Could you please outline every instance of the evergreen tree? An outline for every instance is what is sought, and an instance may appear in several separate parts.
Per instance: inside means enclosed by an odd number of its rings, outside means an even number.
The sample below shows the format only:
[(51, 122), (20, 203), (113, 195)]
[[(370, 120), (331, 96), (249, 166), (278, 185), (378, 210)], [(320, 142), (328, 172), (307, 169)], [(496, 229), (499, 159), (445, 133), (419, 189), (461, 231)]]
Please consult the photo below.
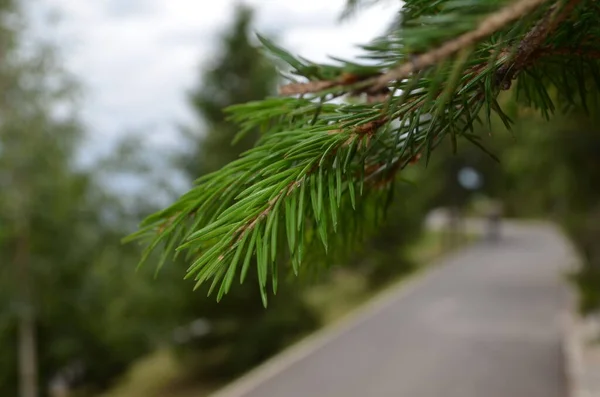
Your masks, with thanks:
[[(264, 49), (289, 64), (291, 83), (281, 86), (278, 96), (229, 107), (229, 112), (241, 135), (260, 127), (262, 136), (256, 146), (220, 169), (197, 180), (196, 185), (171, 206), (147, 218), (133, 237), (148, 241), (149, 252), (163, 242), (166, 255), (184, 251), (190, 265), (186, 274), (200, 285), (207, 281), (215, 286), (218, 296), (228, 292), (233, 280), (255, 260), (264, 301), (269, 279), (276, 286), (278, 277), (276, 258), (289, 256), (293, 273), (316, 263), (312, 254), (327, 250), (330, 255), (341, 246), (352, 244), (356, 229), (362, 229), (361, 221), (380, 211), (396, 181), (417, 156), (423, 155), (426, 162), (440, 143), (448, 141), (453, 148), (469, 142), (485, 150), (473, 126), (496, 113), (508, 127), (512, 121), (497, 99), (503, 91), (514, 95), (520, 104), (531, 106), (549, 118), (556, 108), (586, 107), (589, 97), (596, 95), (600, 85), (598, 57), (600, 30), (598, 7), (594, 0), (481, 0), (453, 1), (407, 0), (399, 12), (398, 24), (388, 33), (363, 47), (365, 61), (318, 64), (296, 57), (263, 38)], [(342, 97), (356, 98), (351, 101), (333, 101)]]
[[(7, 186), (0, 195), (0, 224), (3, 228), (0, 243), (0, 256), (3, 267), (2, 288), (7, 310), (3, 310), (3, 325), (0, 335), (13, 342), (4, 345), (15, 347), (4, 353), (2, 365), (6, 371), (0, 371), (6, 378), (0, 380), (0, 390), (8, 390), (9, 394), (17, 395), (17, 384), (22, 397), (38, 397), (40, 384), (39, 364), (44, 359), (38, 348), (38, 334), (43, 302), (39, 298), (45, 282), (43, 275), (47, 255), (61, 247), (43, 238), (44, 233), (56, 232), (53, 215), (66, 212), (70, 205), (78, 209), (82, 190), (87, 182), (85, 177), (77, 175), (67, 178), (73, 146), (78, 138), (79, 130), (69, 119), (61, 120), (52, 119), (53, 99), (61, 100), (62, 79), (58, 76), (60, 88), (50, 85), (48, 70), (54, 68), (53, 59), (47, 55), (35, 55), (29, 59), (20, 51), (20, 26), (13, 22), (21, 22), (16, 6), (10, 2), (2, 2), (2, 63), (0, 70), (0, 83), (2, 87), (0, 138), (0, 184)], [(65, 195), (58, 200), (54, 192)], [(65, 234), (63, 244), (69, 240)], [(64, 221), (74, 221), (65, 217)]]
[(0, 37), (2, 60), (0, 67), (0, 215), (0, 343), (4, 347), (0, 359), (0, 396), (36, 397), (48, 395), (48, 385), (58, 376), (92, 390), (105, 388), (136, 358), (150, 349), (150, 337), (157, 327), (139, 314), (142, 300), (155, 309), (165, 298), (147, 294), (143, 287), (148, 279), (135, 274), (131, 265), (141, 254), (135, 246), (121, 247), (118, 242), (125, 229), (109, 219), (121, 219), (120, 204), (102, 191), (93, 172), (77, 167), (74, 161), (85, 133), (78, 119), (75, 96), (77, 85), (62, 68), (57, 54), (52, 47), (43, 43), (24, 49), (22, 39), (26, 26), (16, 6), (9, 2), (0, 2)]
[(199, 120), (200, 127), (184, 129), (184, 135), (193, 151), (183, 158), (183, 167), (192, 179), (217, 170), (235, 159), (243, 152), (251, 148), (258, 138), (258, 130), (254, 129), (234, 144), (232, 144), (239, 130), (236, 125), (227, 119), (224, 109), (232, 105), (259, 100), (275, 92), (278, 76), (275, 67), (261, 54), (259, 49), (251, 43), (250, 34), (252, 19), (252, 11), (248, 8), (242, 7), (238, 9), (234, 24), (221, 39), (221, 53), (214, 59), (202, 66), (209, 68), (201, 77), (199, 86), (190, 92), (188, 100)]
[(518, 215), (532, 217), (550, 214), (557, 221), (561, 224), (579, 250), (583, 263), (573, 276), (573, 280), (580, 288), (580, 307), (583, 313), (587, 313), (600, 310), (600, 250), (598, 244), (600, 236), (600, 189), (596, 182), (600, 177), (600, 160), (596, 154), (600, 148), (600, 131), (598, 127), (598, 104), (590, 104), (590, 115), (580, 111), (555, 117), (550, 123), (530, 114), (523, 117), (515, 127), (515, 134), (519, 137), (518, 142), (508, 147), (502, 154), (502, 167), (506, 177), (507, 188), (503, 198), (510, 210)]
[[(177, 262), (163, 269), (163, 277), (173, 277), (168, 284), (179, 290), (179, 321), (186, 325), (200, 318), (209, 323), (207, 334), (191, 338), (181, 351), (184, 359), (191, 363), (199, 376), (230, 377), (249, 369), (286, 346), (294, 339), (317, 327), (317, 318), (302, 300), (301, 288), (283, 282), (277, 293), (282, 299), (281, 304), (275, 305), (267, 312), (261, 307), (256, 271), (249, 271), (247, 277), (251, 281), (242, 285), (221, 305), (205, 298), (208, 288), (202, 288), (202, 294), (180, 289), (181, 271)], [(229, 106), (262, 98), (274, 92), (278, 76), (274, 67), (250, 41), (250, 31), (253, 21), (251, 8), (241, 7), (236, 10), (234, 21), (222, 36), (220, 50), (208, 69), (202, 73), (199, 84), (190, 94), (189, 101), (199, 120), (199, 127), (184, 129), (190, 151), (179, 161), (192, 179), (216, 170), (238, 157), (240, 153), (252, 147), (259, 135), (258, 129), (253, 129), (233, 146), (232, 141), (239, 130), (227, 117), (223, 109)]]

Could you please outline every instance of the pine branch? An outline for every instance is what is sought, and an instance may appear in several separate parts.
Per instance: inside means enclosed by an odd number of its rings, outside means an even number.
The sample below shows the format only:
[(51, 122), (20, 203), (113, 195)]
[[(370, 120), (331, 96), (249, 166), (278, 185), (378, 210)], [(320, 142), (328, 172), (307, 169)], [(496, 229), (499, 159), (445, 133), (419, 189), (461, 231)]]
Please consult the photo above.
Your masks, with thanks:
[(506, 90), (510, 88), (512, 81), (523, 68), (534, 61), (537, 51), (543, 43), (559, 24), (565, 20), (581, 0), (569, 0), (563, 8), (563, 1), (556, 2), (529, 32), (525, 36), (519, 45), (515, 55), (511, 62), (504, 65), (497, 72), (497, 80), (502, 89)]
[[(360, 86), (371, 86), (375, 90), (382, 88), (391, 82), (405, 79), (414, 73), (436, 64), (461, 50), (469, 47), (544, 3), (547, 0), (518, 0), (484, 19), (477, 28), (445, 43), (439, 47), (417, 56), (406, 63), (379, 76), (368, 79)], [(349, 79), (344, 76), (338, 79), (330, 81), (312, 81), (305, 83), (296, 83), (283, 86), (280, 90), (280, 95), (290, 95), (314, 93), (334, 87), (351, 85), (356, 83), (356, 79)], [(524, 39), (524, 45), (518, 49), (520, 54), (516, 59), (515, 67), (525, 63), (520, 59), (526, 59), (530, 52), (537, 47), (533, 41), (544, 37), (543, 33), (550, 27), (548, 21), (544, 21)]]
[[(519, 18), (543, 4), (546, 0), (520, 0), (505, 7), (483, 20), (476, 29), (447, 42), (438, 48), (416, 57), (409, 63), (392, 70), (377, 78), (374, 83), (376, 87), (384, 86), (391, 81), (403, 79), (416, 72), (425, 68), (436, 64), (463, 49), (466, 49), (504, 27), (509, 23)], [(526, 35), (524, 41), (528, 40)], [(524, 47), (529, 49), (529, 45)]]
[[(283, 96), (234, 106), (229, 109), (229, 119), (240, 126), (239, 136), (258, 129), (264, 132), (256, 146), (222, 169), (198, 179), (194, 188), (170, 207), (146, 219), (132, 239), (145, 239), (148, 243), (144, 259), (161, 244), (164, 252), (159, 267), (173, 254), (184, 252), (192, 263), (186, 275), (199, 285), (212, 278), (211, 291), (218, 287), (217, 300), (228, 291), (236, 274), (242, 280), (254, 263), (265, 305), (267, 300), (266, 286), (269, 275), (275, 293), (278, 277), (273, 264), (276, 260), (287, 260), (297, 275), (303, 263), (315, 263), (313, 256), (320, 252), (334, 253), (353, 243), (354, 235), (366, 226), (360, 222), (377, 213), (389, 198), (396, 176), (423, 156), (428, 159), (439, 144), (449, 137), (455, 150), (460, 139), (486, 150), (474, 133), (474, 124), (496, 113), (508, 128), (513, 122), (503, 111), (496, 98), (501, 90), (509, 88), (513, 79), (518, 78), (516, 93), (519, 99), (548, 113), (555, 108), (546, 88), (553, 84), (569, 103), (575, 103), (573, 92), (578, 92), (584, 106), (588, 92), (585, 82), (593, 82), (600, 89), (599, 41), (600, 33), (597, 15), (590, 0), (571, 0), (544, 7), (545, 0), (520, 0), (499, 8), (493, 3), (476, 0), (437, 2), (413, 0), (407, 2), (403, 28), (364, 47), (368, 58), (377, 62), (369, 65), (338, 60), (340, 65), (324, 65), (297, 58), (261, 37), (265, 50), (292, 66), (292, 74), (308, 79), (308, 83), (293, 83), (280, 88)], [(363, 97), (364, 101), (332, 102), (342, 95)], [(284, 97), (301, 94), (300, 98)]]
[[(402, 80), (419, 71), (432, 66), (460, 51), (469, 47), (485, 38), (544, 3), (547, 0), (520, 0), (515, 3), (505, 7), (483, 20), (475, 30), (466, 33), (426, 53), (413, 57), (409, 62), (378, 76), (367, 79), (350, 78), (346, 75), (331, 81), (312, 81), (304, 83), (295, 83), (282, 86), (279, 91), (280, 95), (291, 95), (315, 93), (332, 88), (353, 85), (360, 81), (360, 91), (371, 92), (379, 91), (391, 82)], [(537, 50), (548, 36), (561, 22), (562, 22), (581, 0), (570, 0), (563, 8), (561, 1), (555, 3), (533, 29), (529, 31), (520, 43), (514, 57), (510, 62), (506, 62), (497, 72), (498, 84), (505, 90), (509, 89), (512, 81), (520, 70), (534, 61), (535, 56), (540, 54)], [(504, 54), (509, 51), (503, 49)]]

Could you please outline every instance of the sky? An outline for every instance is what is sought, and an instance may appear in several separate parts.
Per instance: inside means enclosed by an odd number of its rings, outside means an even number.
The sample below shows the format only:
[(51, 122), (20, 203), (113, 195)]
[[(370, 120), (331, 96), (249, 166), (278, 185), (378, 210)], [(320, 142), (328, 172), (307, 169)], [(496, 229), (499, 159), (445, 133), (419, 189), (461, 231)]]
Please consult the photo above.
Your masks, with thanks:
[[(153, 146), (170, 146), (178, 144), (177, 125), (195, 123), (194, 118), (185, 101), (185, 92), (199, 82), (200, 69), (217, 50), (218, 38), (232, 20), (236, 0), (31, 0), (28, 14), (38, 35), (59, 42), (62, 55), (68, 69), (78, 77), (83, 86), (82, 116), (88, 128), (92, 145), (107, 145), (129, 132), (141, 133)], [(364, 43), (382, 32), (393, 18), (398, 0), (387, 0), (345, 23), (339, 23), (338, 17), (346, 0), (244, 0), (256, 9), (256, 31), (277, 36), (280, 44), (293, 52), (315, 61), (326, 61), (328, 54), (348, 59), (359, 53), (356, 44)]]

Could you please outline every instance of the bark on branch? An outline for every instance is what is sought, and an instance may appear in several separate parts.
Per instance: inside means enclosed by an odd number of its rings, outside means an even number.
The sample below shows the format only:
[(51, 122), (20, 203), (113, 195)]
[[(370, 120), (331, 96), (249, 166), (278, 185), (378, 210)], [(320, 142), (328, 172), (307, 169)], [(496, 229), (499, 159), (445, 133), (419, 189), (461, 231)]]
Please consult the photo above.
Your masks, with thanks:
[(544, 42), (560, 23), (566, 19), (580, 0), (570, 0), (565, 4), (560, 0), (550, 7), (543, 17), (538, 22), (525, 36), (519, 45), (512, 60), (500, 68), (496, 74), (496, 80), (500, 87), (505, 90), (509, 89), (514, 79), (518, 73), (540, 55), (539, 50)]
[[(497, 31), (508, 24), (522, 17), (541, 5), (548, 0), (519, 0), (486, 17), (475, 29), (447, 42), (432, 50), (414, 57), (411, 62), (407, 62), (380, 75), (364, 80), (360, 86), (371, 87), (370, 91), (380, 90), (393, 81), (399, 81), (408, 77), (414, 73), (434, 65), (451, 56), (457, 52), (474, 44)], [(295, 83), (281, 87), (280, 95), (289, 95), (313, 93), (339, 86), (346, 87), (357, 82), (341, 78), (336, 80), (326, 81), (313, 81), (305, 83)], [(541, 36), (542, 32), (531, 34), (536, 37)], [(579, 0), (571, 0), (575, 2)]]

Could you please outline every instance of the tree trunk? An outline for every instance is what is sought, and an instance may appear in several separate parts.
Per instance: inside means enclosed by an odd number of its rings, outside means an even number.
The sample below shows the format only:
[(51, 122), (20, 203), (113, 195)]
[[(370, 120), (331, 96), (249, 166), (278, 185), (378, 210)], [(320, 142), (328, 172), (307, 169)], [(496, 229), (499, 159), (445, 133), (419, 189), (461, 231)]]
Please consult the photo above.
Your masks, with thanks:
[(18, 233), (14, 264), (19, 275), (18, 280), (18, 287), (21, 298), (18, 316), (19, 325), (18, 323), (19, 350), (18, 354), (19, 362), (20, 397), (39, 397), (38, 390), (38, 382), (37, 359), (35, 327), (35, 316), (32, 295), (32, 288), (29, 267), (29, 241), (27, 227), (23, 227)]

